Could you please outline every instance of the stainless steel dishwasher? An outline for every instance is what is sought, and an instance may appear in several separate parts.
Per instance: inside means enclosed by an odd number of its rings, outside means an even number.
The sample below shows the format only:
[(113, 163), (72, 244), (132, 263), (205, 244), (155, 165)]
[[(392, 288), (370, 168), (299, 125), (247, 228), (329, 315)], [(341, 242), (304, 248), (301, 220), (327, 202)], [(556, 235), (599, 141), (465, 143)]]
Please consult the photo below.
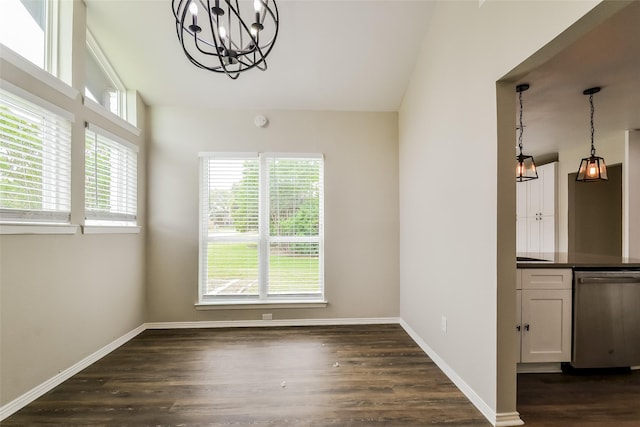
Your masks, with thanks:
[(640, 366), (640, 271), (628, 270), (617, 270), (613, 271), (574, 271), (573, 331), (572, 366), (576, 368), (602, 368)]

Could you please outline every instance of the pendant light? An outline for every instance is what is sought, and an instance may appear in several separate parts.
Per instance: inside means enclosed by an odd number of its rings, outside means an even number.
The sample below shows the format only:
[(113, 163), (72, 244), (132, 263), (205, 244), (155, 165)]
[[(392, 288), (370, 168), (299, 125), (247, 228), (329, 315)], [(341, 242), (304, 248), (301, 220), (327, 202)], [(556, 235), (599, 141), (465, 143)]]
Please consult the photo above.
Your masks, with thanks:
[(579, 168), (578, 173), (576, 177), (576, 181), (583, 182), (591, 182), (608, 180), (606, 166), (604, 158), (595, 156), (596, 152), (594, 144), (594, 116), (593, 95), (601, 90), (600, 86), (583, 90), (583, 94), (589, 96), (590, 110), (591, 142), (591, 149), (590, 156), (582, 159)]
[(523, 155), (523, 145), (522, 140), (524, 127), (522, 120), (523, 112), (522, 97), (522, 93), (530, 88), (529, 84), (521, 84), (516, 87), (519, 97), (519, 104), (520, 108), (519, 119), (519, 134), (518, 141), (519, 153), (516, 157), (517, 162), (516, 175), (516, 181), (521, 182), (536, 179), (538, 178), (536, 167), (533, 157), (528, 155)]

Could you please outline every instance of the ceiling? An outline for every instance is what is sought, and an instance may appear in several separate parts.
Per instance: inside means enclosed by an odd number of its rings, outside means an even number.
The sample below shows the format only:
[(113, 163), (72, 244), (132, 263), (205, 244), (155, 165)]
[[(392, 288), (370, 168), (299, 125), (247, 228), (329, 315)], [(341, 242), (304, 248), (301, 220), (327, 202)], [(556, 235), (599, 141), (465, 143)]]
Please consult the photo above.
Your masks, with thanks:
[(595, 111), (594, 120), (596, 150), (600, 142), (620, 140), (625, 130), (640, 129), (640, 1), (636, 1), (601, 24), (544, 64), (522, 78), (517, 83), (529, 83), (531, 88), (523, 93), (523, 117), (524, 129), (523, 140), (526, 154), (548, 157), (561, 150), (584, 146), (584, 157), (588, 156), (590, 148), (590, 109), (588, 96), (582, 94), (584, 89), (599, 86), (603, 89), (593, 97)]
[[(398, 111), (400, 104), (435, 5), (433, 1), (367, 0), (278, 0), (281, 23), (277, 42), (267, 61), (269, 68), (265, 73), (255, 70), (241, 74), (238, 80), (196, 68), (187, 61), (177, 40), (170, 0), (87, 0), (88, 26), (127, 87), (136, 88), (149, 106), (190, 106), (201, 108), (366, 111)], [(582, 90), (601, 85), (602, 91), (594, 96), (596, 143), (617, 138), (627, 129), (640, 129), (640, 1), (636, 1), (590, 32), (556, 56), (520, 79), (517, 83), (529, 83), (531, 88), (523, 94), (525, 132), (523, 140), (527, 154), (550, 157), (562, 150), (583, 145), (587, 155), (589, 148), (589, 103)]]
[(224, 75), (196, 68), (186, 58), (177, 39), (171, 0), (87, 0), (89, 28), (126, 86), (138, 90), (147, 105), (187, 105), (206, 108), (385, 111), (398, 111), (435, 2), (391, 0), (379, 1), (277, 0), (281, 24), (277, 41), (267, 60), (268, 71), (251, 70), (234, 81)]

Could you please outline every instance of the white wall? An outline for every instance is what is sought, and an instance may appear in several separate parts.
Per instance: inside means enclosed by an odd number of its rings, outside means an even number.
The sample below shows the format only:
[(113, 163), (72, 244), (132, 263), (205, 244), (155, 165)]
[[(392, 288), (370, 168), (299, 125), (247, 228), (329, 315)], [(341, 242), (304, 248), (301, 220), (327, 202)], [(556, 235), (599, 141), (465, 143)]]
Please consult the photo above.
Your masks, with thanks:
[[(495, 83), (521, 63), (530, 67), (560, 50), (560, 45), (547, 46), (537, 59), (528, 58), (595, 6), (599, 1), (567, 2), (520, 1), (516, 2), (486, 1), (480, 8), (477, 1), (438, 2), (400, 112), (400, 243), (401, 317), (469, 389), (473, 401), (493, 422), (515, 411), (515, 335), (512, 331), (515, 320), (515, 186), (512, 173), (515, 139), (515, 86)], [(447, 316), (447, 334), (441, 331), (441, 316)], [(571, 37), (564, 37), (561, 44), (569, 42)]]
[[(150, 109), (149, 186), (148, 291), (149, 321), (244, 320), (259, 320), (263, 311), (272, 312), (275, 319), (348, 318), (397, 317), (399, 313), (398, 208), (398, 172), (397, 113), (311, 112), (271, 111), (229, 111), (159, 107)], [(275, 309), (198, 311), (193, 306), (197, 300), (198, 260), (198, 155), (199, 151), (316, 152), (325, 154), (325, 285), (328, 307), (307, 309)], [(265, 114), (270, 122), (266, 128), (257, 128), (252, 122), (257, 113)]]
[[(556, 188), (558, 192), (558, 252), (568, 252), (568, 175), (577, 172), (581, 159), (590, 155), (590, 141), (588, 138), (588, 129), (586, 129), (584, 143), (583, 147), (567, 150), (561, 150), (558, 154), (558, 180)], [(608, 140), (595, 140), (597, 155), (604, 158), (607, 165), (611, 165), (624, 163), (625, 143), (625, 134), (622, 132), (613, 138)]]
[[(84, 123), (87, 119), (99, 126), (139, 145), (139, 198), (138, 213), (143, 230), (142, 234), (110, 235), (84, 235), (79, 232), (74, 235), (0, 235), (0, 407), (5, 405), (144, 323), (145, 313), (144, 219), (145, 215), (145, 161), (144, 132), (138, 138), (83, 106), (80, 97), (72, 99), (51, 88), (0, 58), (0, 68), (2, 78), (68, 110), (76, 116), (72, 132), (72, 223), (79, 224), (83, 218), (84, 190)], [(73, 11), (73, 45), (65, 48), (75, 52), (73, 63), (66, 66), (74, 69), (74, 88), (83, 91), (83, 68), (85, 7), (82, 2), (69, 2), (64, 5)], [(137, 99), (138, 123), (144, 123), (144, 105)]]

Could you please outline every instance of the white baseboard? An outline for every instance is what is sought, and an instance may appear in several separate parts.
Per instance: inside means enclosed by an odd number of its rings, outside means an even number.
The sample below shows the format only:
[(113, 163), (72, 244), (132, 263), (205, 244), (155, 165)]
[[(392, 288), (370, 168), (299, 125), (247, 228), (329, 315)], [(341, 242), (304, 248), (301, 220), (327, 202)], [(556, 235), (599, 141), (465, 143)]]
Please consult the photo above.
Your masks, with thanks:
[(249, 320), (227, 321), (202, 321), (180, 322), (149, 322), (144, 325), (146, 329), (172, 329), (195, 328), (222, 328), (245, 327), (270, 327), (293, 326), (328, 326), (351, 325), (384, 324), (400, 324), (400, 318), (346, 318), (324, 319), (289, 319), (267, 320)]
[(65, 381), (127, 342), (145, 330), (144, 324), (108, 344), (80, 361), (37, 386), (10, 402), (0, 407), (0, 421), (3, 420)]
[(503, 427), (518, 426), (526, 424), (520, 417), (518, 412), (513, 412), (509, 413), (496, 413), (496, 417), (495, 422), (492, 424), (497, 427)]
[(455, 371), (401, 318), (400, 324), (409, 335), (418, 345), (445, 374), (460, 390), (470, 401), (485, 417), (493, 425), (502, 427), (523, 425), (524, 423), (520, 418), (518, 412), (506, 413), (496, 413)]

